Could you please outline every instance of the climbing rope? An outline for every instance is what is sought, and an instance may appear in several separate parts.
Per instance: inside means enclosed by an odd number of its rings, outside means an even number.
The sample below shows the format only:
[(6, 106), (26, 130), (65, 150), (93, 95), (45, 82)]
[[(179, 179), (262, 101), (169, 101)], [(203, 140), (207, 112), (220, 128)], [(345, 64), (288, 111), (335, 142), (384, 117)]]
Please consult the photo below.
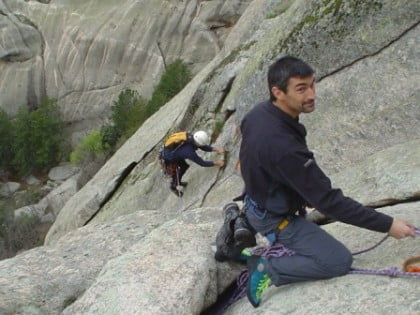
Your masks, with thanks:
[[(420, 278), (420, 271), (409, 271), (406, 266), (413, 264), (415, 256), (406, 260), (403, 265), (403, 271), (402, 271), (395, 267), (391, 267), (389, 268), (376, 270), (372, 269), (352, 268), (349, 272), (349, 274), (362, 274), (381, 275), (393, 277), (408, 276), (416, 278)], [(383, 239), (373, 246), (367, 249), (358, 252), (352, 253), (353, 256), (361, 254), (369, 251), (377, 247), (385, 241), (389, 237), (388, 233)], [(420, 229), (415, 228), (415, 233), (418, 237), (420, 234)]]
[(363, 250), (353, 253), (352, 254), (353, 256), (361, 254), (369, 251), (372, 250), (377, 247), (385, 241), (389, 236), (389, 235), (388, 233), (385, 237), (373, 246)]
[[(380, 275), (394, 277), (402, 277), (407, 276), (416, 278), (420, 278), (420, 272), (412, 272), (402, 271), (395, 267), (391, 267), (384, 269), (371, 269), (353, 268), (347, 273), (350, 274)], [(252, 254), (264, 257), (275, 257), (292, 256), (296, 253), (281, 244), (276, 244), (276, 245), (268, 247), (259, 246), (252, 249)], [(248, 270), (244, 269), (238, 276), (236, 280), (237, 288), (225, 306), (224, 309), (233, 304), (245, 296), (246, 296), (246, 291), (249, 274)], [(358, 255), (369, 251), (377, 247), (387, 239), (389, 235), (387, 235), (375, 245), (367, 249), (357, 252), (351, 254), (353, 255)], [(407, 270), (405, 266), (420, 261), (420, 256), (408, 258), (404, 263), (404, 270)], [(420, 237), (420, 229), (415, 227), (415, 234)]]

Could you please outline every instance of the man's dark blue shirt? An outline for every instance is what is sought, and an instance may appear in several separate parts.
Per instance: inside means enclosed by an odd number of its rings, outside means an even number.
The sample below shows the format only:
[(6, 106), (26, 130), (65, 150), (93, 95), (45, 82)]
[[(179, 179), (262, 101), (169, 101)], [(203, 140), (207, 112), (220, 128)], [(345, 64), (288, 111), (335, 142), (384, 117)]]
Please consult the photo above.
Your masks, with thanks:
[(202, 150), (206, 152), (213, 152), (213, 147), (209, 145), (199, 146), (195, 145), (192, 139), (188, 139), (187, 141), (179, 146), (172, 149), (164, 148), (164, 157), (166, 161), (171, 162), (175, 162), (181, 160), (187, 159), (192, 161), (201, 166), (206, 167), (210, 167), (214, 166), (214, 161), (208, 161), (204, 160), (197, 154), (196, 150), (198, 149)]
[(389, 216), (362, 205), (356, 201), (343, 195), (342, 190), (332, 188), (330, 180), (317, 165), (313, 153), (308, 150), (305, 139), (306, 135), (305, 127), (268, 100), (255, 106), (244, 118), (241, 125), (242, 139), (240, 151), (240, 161), (241, 171), (245, 184), (245, 192), (261, 207), (268, 210), (268, 215), (264, 220), (267, 227), (276, 227), (284, 215), (293, 214), (308, 204), (314, 207), (319, 211), (334, 219), (368, 229), (383, 232), (387, 232), (390, 228), (393, 219)]

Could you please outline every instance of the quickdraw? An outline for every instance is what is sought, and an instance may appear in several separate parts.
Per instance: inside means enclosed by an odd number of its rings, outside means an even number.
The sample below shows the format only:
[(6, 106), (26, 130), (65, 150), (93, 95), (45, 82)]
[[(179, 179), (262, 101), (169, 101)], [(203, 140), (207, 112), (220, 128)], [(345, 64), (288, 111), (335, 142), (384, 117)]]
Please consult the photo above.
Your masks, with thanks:
[(413, 272), (420, 273), (420, 267), (416, 265), (412, 265), (415, 263), (420, 263), (420, 256), (414, 256), (405, 260), (403, 264), (403, 268), (402, 269), (406, 272)]

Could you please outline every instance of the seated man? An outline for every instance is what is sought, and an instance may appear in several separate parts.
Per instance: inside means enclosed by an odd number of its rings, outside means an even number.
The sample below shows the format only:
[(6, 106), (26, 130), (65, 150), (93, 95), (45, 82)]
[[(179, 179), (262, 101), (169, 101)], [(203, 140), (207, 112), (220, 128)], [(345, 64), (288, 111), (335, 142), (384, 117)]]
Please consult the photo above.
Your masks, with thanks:
[(268, 238), (274, 244), (279, 242), (296, 253), (292, 256), (263, 258), (255, 255), (248, 259), (248, 267), (250, 274), (247, 290), (248, 299), (254, 307), (259, 307), (262, 292), (272, 283), (276, 286), (302, 281), (331, 278), (348, 273), (352, 263), (352, 255), (344, 245), (317, 225), (304, 219), (303, 214), (305, 206), (310, 204), (324, 214), (338, 221), (375, 231), (386, 233), (398, 239), (415, 235), (414, 226), (400, 219), (394, 218), (368, 207), (344, 195), (340, 189), (332, 188), (330, 180), (319, 167), (306, 144), (306, 129), (299, 121), (299, 114), (310, 113), (315, 109), (315, 83), (314, 72), (311, 67), (301, 60), (287, 55), (275, 62), (269, 69), (268, 76), (270, 99), (255, 106), (244, 118), (241, 125), (242, 139), (240, 151), (240, 161), (241, 173), (245, 183), (245, 199), (246, 215), (250, 224), (255, 230)]

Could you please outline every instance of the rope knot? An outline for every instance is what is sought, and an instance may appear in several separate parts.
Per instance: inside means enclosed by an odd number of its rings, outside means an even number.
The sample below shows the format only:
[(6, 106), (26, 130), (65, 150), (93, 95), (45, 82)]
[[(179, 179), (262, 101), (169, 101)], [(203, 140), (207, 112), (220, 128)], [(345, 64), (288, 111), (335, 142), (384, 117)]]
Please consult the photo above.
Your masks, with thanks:
[(400, 275), (401, 273), (401, 271), (396, 267), (391, 267), (389, 268), (388, 268), (387, 272), (390, 277), (396, 277)]

